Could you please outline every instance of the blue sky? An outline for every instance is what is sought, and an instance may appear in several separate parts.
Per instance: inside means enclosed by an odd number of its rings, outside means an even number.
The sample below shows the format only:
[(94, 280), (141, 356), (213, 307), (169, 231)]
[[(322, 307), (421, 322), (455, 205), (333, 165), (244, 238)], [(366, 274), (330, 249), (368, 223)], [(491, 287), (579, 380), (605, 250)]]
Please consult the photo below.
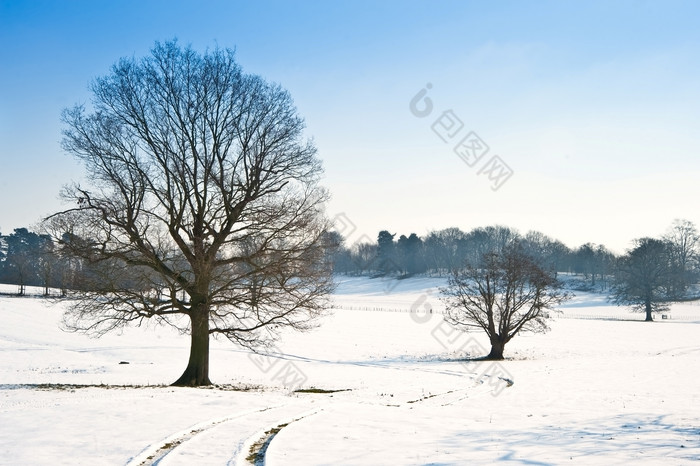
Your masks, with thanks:
[[(106, 74), (120, 56), (145, 56), (156, 42), (176, 38), (200, 51), (217, 46), (235, 48), (243, 69), (281, 84), (290, 91), (325, 164), (325, 184), (334, 196), (327, 210), (331, 217), (340, 214), (357, 229), (347, 231), (349, 243), (384, 228), (400, 235), (454, 226), (465, 229), (491, 224), (505, 224), (522, 230), (538, 229), (573, 246), (592, 241), (622, 252), (635, 237), (661, 235), (675, 218), (686, 218), (700, 225), (700, 139), (697, 134), (700, 122), (700, 2), (680, 1), (497, 1), (493, 2), (443, 1), (180, 2), (176, 1), (0, 1), (0, 232), (6, 234), (16, 227), (29, 226), (61, 207), (57, 197), (62, 185), (81, 178), (82, 170), (60, 147), (60, 110), (91, 99), (86, 87), (93, 78)], [(490, 149), (475, 166), (469, 166), (453, 152), (456, 142), (473, 130)], [(431, 128), (448, 109), (464, 126), (447, 144)], [(434, 111), (421, 119), (410, 113), (409, 102), (429, 82)], [(513, 173), (496, 191), (484, 168), (496, 154)]]

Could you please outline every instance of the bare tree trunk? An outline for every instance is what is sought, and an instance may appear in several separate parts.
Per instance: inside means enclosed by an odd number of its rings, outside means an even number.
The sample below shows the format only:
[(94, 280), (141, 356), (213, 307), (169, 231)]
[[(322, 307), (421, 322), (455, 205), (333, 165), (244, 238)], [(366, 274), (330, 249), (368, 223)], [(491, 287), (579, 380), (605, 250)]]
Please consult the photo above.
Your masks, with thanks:
[(645, 303), (645, 307), (646, 315), (645, 321), (649, 322), (653, 321), (652, 312), (651, 300), (647, 299)]
[(491, 348), (490, 352), (485, 359), (490, 360), (503, 360), (504, 358), (503, 354), (504, 352), (505, 343), (501, 341), (497, 338), (491, 338)]
[(191, 319), (191, 346), (188, 364), (185, 370), (178, 380), (171, 385), (176, 386), (199, 386), (212, 385), (209, 376), (209, 311), (207, 305), (202, 303), (192, 310), (190, 317)]

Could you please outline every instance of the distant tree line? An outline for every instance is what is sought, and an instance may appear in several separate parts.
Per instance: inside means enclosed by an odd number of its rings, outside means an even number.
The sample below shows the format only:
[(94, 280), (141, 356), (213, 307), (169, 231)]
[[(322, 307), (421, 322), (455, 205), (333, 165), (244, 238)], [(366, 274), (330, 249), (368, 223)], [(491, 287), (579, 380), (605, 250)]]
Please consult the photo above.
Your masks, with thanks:
[[(523, 235), (508, 226), (479, 227), (467, 232), (454, 227), (433, 231), (423, 237), (416, 234), (398, 235), (385, 229), (378, 233), (376, 242), (360, 242), (350, 245), (337, 231), (326, 232), (326, 259), (332, 266), (335, 273), (345, 275), (392, 276), (400, 279), (416, 275), (446, 276), (468, 263), (478, 261), (485, 253), (500, 252), (508, 245), (517, 242), (523, 251), (552, 273), (567, 273), (579, 275), (581, 289), (607, 291), (621, 304), (641, 300), (645, 311), (656, 307), (647, 303), (662, 303), (687, 297), (689, 287), (700, 280), (700, 242), (697, 227), (689, 220), (676, 220), (661, 238), (641, 238), (634, 241), (631, 249), (622, 255), (616, 255), (603, 245), (589, 243), (573, 248), (540, 232), (531, 231)], [(85, 240), (67, 234), (58, 242), (52, 241), (50, 236), (21, 228), (8, 235), (0, 235), (0, 282), (17, 285), (19, 294), (24, 294), (28, 285), (61, 290), (84, 288), (99, 265), (77, 260), (63, 251), (72, 243)]]
[(455, 227), (431, 232), (422, 238), (415, 234), (397, 236), (386, 230), (379, 232), (376, 243), (365, 242), (348, 245), (338, 233), (330, 232), (331, 237), (338, 246), (333, 259), (336, 273), (351, 275), (395, 275), (400, 278), (418, 274), (444, 276), (468, 263), (478, 259), (486, 252), (501, 252), (505, 246), (517, 241), (526, 253), (535, 258), (544, 266), (555, 273), (564, 272), (579, 274), (592, 286), (606, 283), (615, 262), (615, 255), (604, 246), (587, 243), (574, 249), (540, 232), (532, 231), (522, 236), (516, 229), (504, 226), (477, 227), (467, 233)]
[[(414, 233), (399, 236), (387, 230), (379, 231), (376, 242), (360, 242), (348, 245), (338, 232), (328, 232), (329, 240), (335, 247), (332, 259), (335, 273), (348, 275), (391, 276), (403, 278), (419, 274), (447, 276), (467, 263), (475, 263), (486, 253), (500, 252), (508, 245), (517, 242), (523, 251), (556, 276), (560, 272), (579, 275), (581, 289), (608, 291), (619, 303), (630, 302), (621, 297), (635, 289), (654, 290), (645, 296), (655, 302), (664, 302), (686, 298), (690, 286), (697, 283), (700, 276), (699, 239), (697, 228), (689, 220), (675, 220), (663, 237), (638, 239), (633, 242), (634, 247), (622, 255), (616, 255), (604, 245), (589, 243), (573, 248), (538, 231), (531, 231), (523, 235), (516, 230), (506, 226), (479, 227), (467, 232), (454, 228), (438, 230), (421, 237)], [(653, 284), (647, 283), (625, 288), (622, 284), (639, 275), (631, 272), (635, 269), (643, 269), (648, 273), (652, 263), (656, 269)], [(649, 255), (654, 254), (643, 261), (638, 257), (644, 252)]]

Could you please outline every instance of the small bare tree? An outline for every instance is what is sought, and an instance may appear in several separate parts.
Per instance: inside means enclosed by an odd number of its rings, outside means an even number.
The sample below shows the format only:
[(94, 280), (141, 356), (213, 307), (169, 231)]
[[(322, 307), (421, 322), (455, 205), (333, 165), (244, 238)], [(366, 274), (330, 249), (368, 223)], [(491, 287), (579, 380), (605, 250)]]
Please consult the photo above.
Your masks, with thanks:
[(441, 299), (446, 305), (445, 320), (455, 327), (467, 330), (474, 328), (483, 330), (489, 337), (491, 349), (486, 359), (503, 360), (505, 345), (521, 331), (544, 332), (548, 329), (547, 322), (554, 307), (569, 297), (562, 289), (553, 274), (541, 268), (533, 258), (525, 254), (520, 246), (516, 243), (503, 248), (499, 251), (484, 253), (478, 263), (468, 263), (465, 268), (453, 272), (448, 281), (448, 286), (441, 290), (443, 295)]
[(76, 300), (65, 318), (70, 328), (99, 334), (153, 317), (191, 333), (191, 348), (188, 364), (175, 385), (209, 385), (209, 337), (220, 335), (249, 348), (272, 342), (282, 327), (306, 330), (328, 305), (327, 297), (333, 286), (330, 268), (324, 260), (324, 233), (329, 227), (322, 210), (328, 194), (317, 184), (322, 171), (314, 145), (303, 138), (304, 125), (286, 91), (253, 75), (243, 74), (231, 50), (215, 50), (202, 55), (172, 42), (157, 45), (146, 59), (121, 59), (108, 76), (95, 80), (91, 87), (94, 97), (91, 112), (80, 106), (64, 111), (64, 148), (85, 164), (89, 186), (68, 186), (62, 194), (74, 207), (50, 217), (46, 225), (62, 243), (61, 247), (85, 263), (80, 289), (69, 294)]

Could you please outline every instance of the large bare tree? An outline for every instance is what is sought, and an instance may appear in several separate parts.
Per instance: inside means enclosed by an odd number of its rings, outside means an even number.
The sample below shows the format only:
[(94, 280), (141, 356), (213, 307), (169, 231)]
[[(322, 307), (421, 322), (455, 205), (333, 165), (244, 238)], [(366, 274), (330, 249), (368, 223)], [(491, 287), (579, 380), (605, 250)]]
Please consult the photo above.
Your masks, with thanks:
[(448, 286), (443, 289), (441, 299), (446, 305), (445, 320), (456, 328), (467, 331), (471, 329), (482, 329), (488, 336), (492, 347), (486, 359), (500, 360), (504, 358), (504, 346), (521, 331), (543, 332), (548, 329), (547, 322), (553, 309), (569, 296), (562, 290), (553, 273), (542, 268), (535, 259), (525, 253), (519, 243), (515, 242), (496, 250), (484, 253), (479, 261), (468, 262), (464, 268), (453, 271), (448, 281)]
[(313, 143), (303, 137), (304, 124), (287, 92), (255, 75), (244, 74), (227, 48), (201, 54), (173, 42), (157, 43), (150, 55), (142, 59), (120, 59), (108, 75), (92, 82), (93, 101), (90, 109), (80, 106), (64, 111), (64, 148), (86, 165), (88, 185), (69, 185), (62, 194), (73, 206), (48, 218), (47, 225), (62, 241), (62, 248), (86, 263), (81, 287), (70, 295), (76, 299), (65, 317), (70, 328), (99, 334), (153, 317), (192, 333), (189, 362), (175, 385), (209, 385), (209, 335), (222, 336), (250, 348), (273, 341), (283, 326), (306, 330), (328, 305), (327, 297), (333, 286), (330, 268), (324, 258), (324, 232), (329, 228), (322, 209), (328, 194), (317, 184), (322, 171)]

